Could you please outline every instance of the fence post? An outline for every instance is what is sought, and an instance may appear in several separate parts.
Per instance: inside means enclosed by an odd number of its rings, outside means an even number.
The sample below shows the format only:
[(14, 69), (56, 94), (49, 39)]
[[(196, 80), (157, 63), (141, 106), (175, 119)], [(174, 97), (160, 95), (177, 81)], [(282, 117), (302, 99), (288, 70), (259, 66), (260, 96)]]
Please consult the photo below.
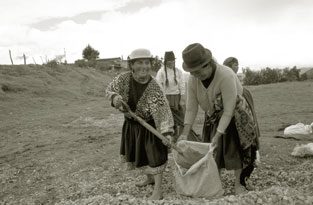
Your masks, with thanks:
[(35, 64), (36, 65), (37, 65), (35, 60), (33, 56), (32, 58), (34, 62)]
[(44, 62), (42, 58), (42, 56), (40, 56), (41, 60), (42, 60), (42, 64), (44, 64)]
[(24, 53), (23, 52), (24, 65), (26, 65), (26, 57)]
[(12, 65), (14, 65), (11, 54), (11, 50), (9, 50), (9, 54)]

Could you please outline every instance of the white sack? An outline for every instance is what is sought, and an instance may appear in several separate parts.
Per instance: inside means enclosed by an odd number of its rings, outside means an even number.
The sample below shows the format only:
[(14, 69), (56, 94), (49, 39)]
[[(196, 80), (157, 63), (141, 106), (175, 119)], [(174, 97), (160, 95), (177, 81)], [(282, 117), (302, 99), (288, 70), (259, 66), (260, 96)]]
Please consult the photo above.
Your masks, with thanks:
[(173, 150), (173, 156), (176, 167), (175, 177), (176, 185), (176, 192), (180, 194), (193, 197), (210, 198), (216, 198), (222, 196), (224, 192), (223, 190), (216, 163), (213, 157), (213, 152), (211, 149), (209, 152), (210, 143), (203, 143), (187, 141), (181, 141), (178, 143), (178, 147), (185, 148), (183, 152), (184, 154), (182, 158), (180, 155), (180, 163), (185, 166), (190, 166), (185, 159), (191, 159), (192, 161), (199, 157), (199, 154), (202, 154), (202, 157), (194, 163), (191, 167), (187, 169), (178, 164), (177, 159), (179, 158), (179, 154)]
[(313, 156), (313, 143), (307, 143), (309, 144), (297, 145), (296, 146), (292, 152), (291, 155), (294, 156), (300, 157), (309, 156)]
[(301, 134), (311, 134), (312, 132), (313, 123), (310, 124), (312, 125), (305, 125), (302, 123), (298, 123), (294, 125), (292, 125), (290, 126), (285, 128), (284, 131), (284, 135)]

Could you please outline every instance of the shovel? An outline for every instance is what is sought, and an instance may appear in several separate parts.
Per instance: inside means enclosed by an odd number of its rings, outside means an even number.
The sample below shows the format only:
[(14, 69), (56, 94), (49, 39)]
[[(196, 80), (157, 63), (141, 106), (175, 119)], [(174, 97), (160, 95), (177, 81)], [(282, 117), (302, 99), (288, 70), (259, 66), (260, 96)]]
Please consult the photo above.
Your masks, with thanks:
[(131, 110), (128, 105), (128, 104), (123, 101), (121, 101), (123, 106), (126, 110), (129, 115), (138, 121), (138, 122), (152, 133), (161, 140), (167, 142), (167, 144), (170, 144), (169, 147), (171, 147), (175, 150), (180, 154), (183, 155), (183, 153), (175, 144), (171, 143), (171, 145), (168, 139), (160, 133), (153, 127), (138, 116), (133, 112)]

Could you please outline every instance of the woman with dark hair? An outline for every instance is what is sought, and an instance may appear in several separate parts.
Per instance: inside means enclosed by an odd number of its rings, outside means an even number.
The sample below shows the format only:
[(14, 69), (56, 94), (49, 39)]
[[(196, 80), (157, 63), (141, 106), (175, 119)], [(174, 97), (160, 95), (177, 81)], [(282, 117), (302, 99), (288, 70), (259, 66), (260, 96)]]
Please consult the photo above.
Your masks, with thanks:
[(251, 113), (251, 108), (247, 106), (247, 102), (243, 96), (243, 88), (235, 73), (228, 67), (218, 64), (214, 59), (210, 50), (206, 49), (199, 43), (189, 45), (185, 48), (182, 54), (183, 60), (183, 69), (191, 74), (188, 80), (187, 93), (186, 110), (184, 124), (184, 130), (178, 140), (185, 139), (193, 124), (198, 113), (199, 105), (207, 114), (204, 125), (203, 138), (203, 142), (212, 142), (212, 147), (215, 148), (215, 160), (219, 169), (225, 168), (228, 170), (234, 170), (235, 180), (235, 195), (246, 192), (245, 184), (240, 179), (244, 170), (254, 163), (256, 156), (256, 139), (255, 121)]
[[(252, 113), (254, 118), (256, 122), (256, 131), (257, 136), (256, 140), (257, 146), (257, 150), (260, 148), (259, 141), (260, 134), (259, 127), (256, 114), (254, 107), (254, 103), (252, 95), (250, 91), (245, 87), (243, 87), (243, 95), (251, 108)], [(229, 57), (224, 60), (223, 65), (230, 67), (233, 71), (237, 74), (239, 67), (239, 62), (237, 58), (233, 57)], [(258, 151), (257, 152), (257, 160), (258, 164), (260, 162), (259, 155), (259, 151)], [(251, 173), (248, 173), (249, 177)]]
[[(161, 133), (169, 139), (170, 143), (174, 124), (171, 112), (162, 89), (156, 81), (150, 75), (152, 56), (149, 50), (145, 49), (135, 49), (130, 55), (128, 59), (129, 67), (131, 71), (118, 75), (108, 86), (106, 90), (107, 97), (111, 102), (114, 107), (123, 111), (122, 100), (127, 103), (131, 110), (133, 112), (159, 131)], [(145, 181), (135, 184), (139, 186), (144, 186), (150, 184), (155, 184), (153, 192), (150, 199), (157, 200), (162, 198), (162, 175), (168, 159), (168, 153), (167, 142), (163, 142), (138, 122), (125, 113), (125, 118), (122, 130), (120, 153), (122, 161), (127, 163), (129, 169), (137, 168), (143, 172), (147, 177)]]
[[(172, 112), (174, 120), (174, 132), (175, 130), (174, 138), (174, 142), (176, 141), (183, 127), (184, 114), (185, 104), (185, 82), (184, 77), (182, 71), (175, 66), (175, 56), (173, 51), (166, 51), (164, 57), (164, 66), (157, 72), (156, 79), (163, 89), (165, 93), (167, 99)], [(190, 139), (194, 140), (198, 139), (196, 134), (192, 129)]]
[(230, 67), (233, 71), (237, 74), (239, 67), (238, 61), (237, 58), (233, 57), (228, 57), (228, 58), (224, 60), (223, 65)]

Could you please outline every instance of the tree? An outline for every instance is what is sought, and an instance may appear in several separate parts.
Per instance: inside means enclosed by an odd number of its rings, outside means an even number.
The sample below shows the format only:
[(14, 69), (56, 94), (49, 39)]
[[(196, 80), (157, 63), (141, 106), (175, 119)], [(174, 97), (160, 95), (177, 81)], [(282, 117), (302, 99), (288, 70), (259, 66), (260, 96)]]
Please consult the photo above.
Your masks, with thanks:
[(83, 50), (82, 54), (84, 59), (87, 59), (88, 61), (97, 59), (98, 57), (99, 59), (99, 51), (98, 51), (93, 48), (88, 44), (86, 48)]

